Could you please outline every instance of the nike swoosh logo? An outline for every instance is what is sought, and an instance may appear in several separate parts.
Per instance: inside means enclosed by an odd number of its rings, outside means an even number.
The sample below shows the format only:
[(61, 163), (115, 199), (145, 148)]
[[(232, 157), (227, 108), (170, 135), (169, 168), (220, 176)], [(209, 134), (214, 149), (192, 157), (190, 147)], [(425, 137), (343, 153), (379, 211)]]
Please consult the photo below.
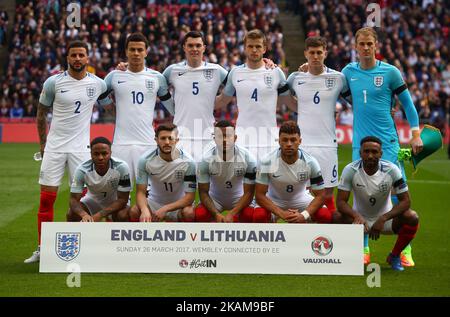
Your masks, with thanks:
[(61, 93), (64, 93), (70, 91), (68, 90), (61, 90)]
[(158, 173), (150, 173), (150, 175), (158, 175)]
[(241, 82), (245, 80), (246, 79), (238, 79), (237, 82)]
[(118, 84), (125, 83), (127, 81), (118, 81)]
[(277, 178), (283, 176), (281, 175), (273, 175), (272, 174), (273, 178)]
[(335, 180), (329, 182), (334, 183), (337, 181)]
[(359, 187), (365, 187), (365, 186), (357, 183), (356, 186)]
[(301, 85), (307, 83), (305, 82), (298, 82), (298, 85)]
[(178, 76), (181, 76), (185, 74), (187, 72), (180, 72), (179, 71)]
[(359, 79), (357, 78), (351, 78), (351, 81), (355, 81)]

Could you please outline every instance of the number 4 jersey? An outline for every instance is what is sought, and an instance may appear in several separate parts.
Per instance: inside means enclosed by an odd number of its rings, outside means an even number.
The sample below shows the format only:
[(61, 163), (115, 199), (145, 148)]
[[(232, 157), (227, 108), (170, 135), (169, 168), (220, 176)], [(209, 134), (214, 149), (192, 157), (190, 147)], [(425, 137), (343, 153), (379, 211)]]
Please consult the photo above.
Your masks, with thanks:
[(39, 101), (42, 105), (49, 107), (53, 107), (53, 113), (52, 120), (46, 143), (45, 152), (51, 152), (70, 153), (77, 152), (89, 152), (90, 134), (90, 125), (93, 107), (100, 95), (106, 91), (106, 85), (104, 81), (98, 77), (90, 73), (80, 80), (71, 77), (67, 71), (50, 77), (45, 81)]

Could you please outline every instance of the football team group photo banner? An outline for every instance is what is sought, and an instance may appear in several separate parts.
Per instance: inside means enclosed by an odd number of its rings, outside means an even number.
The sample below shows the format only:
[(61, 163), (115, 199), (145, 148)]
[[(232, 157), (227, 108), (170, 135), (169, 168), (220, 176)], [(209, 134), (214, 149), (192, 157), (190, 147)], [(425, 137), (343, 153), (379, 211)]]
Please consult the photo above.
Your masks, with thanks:
[(62, 273), (71, 272), (75, 263), (81, 272), (115, 273), (228, 273), (259, 274), (302, 274), (325, 275), (363, 275), (363, 225), (299, 224), (198, 223), (112, 223), (108, 222), (90, 223), (44, 222), (42, 232), (40, 272), (45, 273), (57, 272)]

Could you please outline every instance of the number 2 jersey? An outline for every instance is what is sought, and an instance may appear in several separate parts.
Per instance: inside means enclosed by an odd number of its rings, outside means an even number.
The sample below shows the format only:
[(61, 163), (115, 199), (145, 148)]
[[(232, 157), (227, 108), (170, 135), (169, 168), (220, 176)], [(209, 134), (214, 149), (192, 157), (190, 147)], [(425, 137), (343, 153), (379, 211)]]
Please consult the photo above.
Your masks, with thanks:
[(392, 209), (391, 194), (392, 187), (394, 194), (399, 194), (408, 191), (408, 187), (402, 176), (400, 169), (392, 163), (386, 160), (380, 160), (378, 170), (374, 175), (369, 175), (364, 171), (362, 159), (349, 163), (343, 170), (338, 190), (353, 191), (353, 209), (361, 214), (367, 220), (374, 221), (381, 215), (388, 212)]
[(196, 192), (196, 168), (195, 163), (191, 157), (182, 150), (180, 150), (179, 157), (172, 161), (167, 161), (161, 158), (159, 154), (159, 147), (156, 150), (148, 151), (142, 155), (139, 161), (138, 166), (137, 185), (145, 185), (149, 182), (151, 186), (148, 200), (156, 202), (163, 205), (177, 201), (183, 197), (185, 192)]
[(90, 142), (90, 125), (93, 107), (100, 95), (106, 91), (106, 85), (104, 81), (98, 77), (88, 72), (86, 76), (80, 80), (74, 79), (66, 70), (65, 72), (51, 76), (44, 83), (42, 92), (40, 96), (39, 103), (48, 107), (53, 107), (52, 119), (45, 148), (46, 152), (72, 153), (77, 152), (90, 152), (89, 146)]

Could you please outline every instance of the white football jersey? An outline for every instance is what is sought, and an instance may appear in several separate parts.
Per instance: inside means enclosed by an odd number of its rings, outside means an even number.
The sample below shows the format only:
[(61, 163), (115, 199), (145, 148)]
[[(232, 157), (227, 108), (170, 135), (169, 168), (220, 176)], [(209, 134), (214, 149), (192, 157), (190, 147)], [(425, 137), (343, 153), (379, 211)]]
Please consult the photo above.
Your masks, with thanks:
[(297, 96), (298, 108), (298, 124), (301, 130), (302, 141), (302, 145), (306, 146), (323, 147), (337, 147), (335, 114), (336, 110), (336, 103), (340, 93), (348, 90), (345, 76), (341, 73), (331, 69), (327, 68), (321, 75), (314, 75), (310, 73), (298, 72), (292, 73), (288, 78), (287, 82), (292, 93)]
[(196, 68), (190, 67), (185, 60), (180, 63), (171, 65), (164, 70), (163, 74), (168, 82), (174, 89), (173, 93), (175, 105), (175, 113), (173, 122), (177, 125), (180, 139), (207, 140), (211, 140), (213, 127), (215, 121), (214, 114), (214, 104), (217, 93), (220, 86), (227, 76), (227, 71), (220, 65), (211, 63), (203, 62), (201, 66)]
[(105, 175), (101, 176), (96, 171), (92, 159), (88, 160), (83, 163), (76, 169), (71, 186), (71, 193), (82, 193), (85, 185), (87, 186), (88, 191), (87, 196), (92, 198), (98, 202), (116, 200), (118, 191), (123, 192), (130, 192), (131, 190), (130, 175), (129, 168), (126, 162), (123, 161), (116, 158), (111, 157), (109, 169)]
[[(141, 72), (121, 71), (115, 70), (111, 72), (104, 78), (109, 91), (113, 91), (115, 96), (116, 120), (113, 143), (117, 145), (128, 145), (132, 144), (139, 145), (156, 145), (153, 124), (153, 120), (156, 98), (158, 96), (165, 100), (165, 98), (171, 98), (168, 94), (168, 86), (166, 81), (162, 74), (158, 72), (145, 67)], [(111, 103), (110, 98), (105, 98), (100, 101), (102, 105)]]
[(67, 70), (65, 72), (49, 77), (45, 82), (40, 96), (39, 103), (48, 107), (53, 107), (52, 120), (46, 142), (45, 151), (50, 152), (70, 153), (77, 152), (89, 152), (90, 136), (90, 125), (93, 107), (100, 95), (106, 91), (106, 85), (104, 81), (98, 77), (88, 72), (86, 76), (80, 80), (71, 77)]
[(236, 67), (231, 70), (228, 76), (227, 82), (223, 92), (227, 96), (232, 96), (236, 93), (238, 112), (238, 116), (236, 124), (237, 143), (246, 147), (251, 146), (266, 146), (275, 144), (278, 137), (278, 131), (276, 117), (276, 113), (278, 94), (288, 94), (285, 75), (280, 68), (266, 69), (265, 66), (257, 69), (248, 68), (245, 64)]
[(353, 201), (353, 209), (358, 212), (369, 221), (374, 221), (381, 215), (388, 212), (392, 209), (391, 194), (391, 188), (396, 195), (408, 191), (408, 187), (402, 176), (400, 169), (391, 162), (384, 160), (380, 160), (379, 164), (379, 168), (377, 172), (371, 176), (367, 175), (364, 169), (362, 160), (360, 159), (349, 164), (344, 168), (338, 189), (346, 191), (353, 191), (354, 196)]
[(268, 192), (267, 196), (278, 206), (284, 208), (304, 205), (306, 201), (311, 201), (310, 196), (306, 189), (309, 180), (313, 190), (319, 190), (325, 188), (319, 164), (313, 157), (303, 150), (299, 149), (299, 158), (294, 164), (287, 164), (281, 157), (281, 150), (279, 149), (270, 153), (262, 159), (259, 165), (257, 173), (256, 182), (261, 184), (268, 185)]
[(176, 201), (183, 197), (185, 192), (196, 192), (196, 176), (195, 163), (191, 157), (180, 149), (180, 156), (175, 160), (168, 162), (161, 158), (158, 149), (152, 151), (148, 151), (142, 155), (139, 161), (138, 166), (137, 184), (145, 185), (149, 182), (151, 186), (148, 199), (163, 205), (165, 205)]
[(247, 149), (235, 145), (233, 159), (229, 161), (225, 161), (219, 156), (217, 147), (212, 148), (205, 153), (202, 162), (198, 164), (197, 179), (199, 183), (210, 183), (209, 195), (212, 199), (220, 204), (226, 209), (230, 209), (234, 207), (244, 193), (243, 184), (254, 184), (256, 173), (256, 160)]

